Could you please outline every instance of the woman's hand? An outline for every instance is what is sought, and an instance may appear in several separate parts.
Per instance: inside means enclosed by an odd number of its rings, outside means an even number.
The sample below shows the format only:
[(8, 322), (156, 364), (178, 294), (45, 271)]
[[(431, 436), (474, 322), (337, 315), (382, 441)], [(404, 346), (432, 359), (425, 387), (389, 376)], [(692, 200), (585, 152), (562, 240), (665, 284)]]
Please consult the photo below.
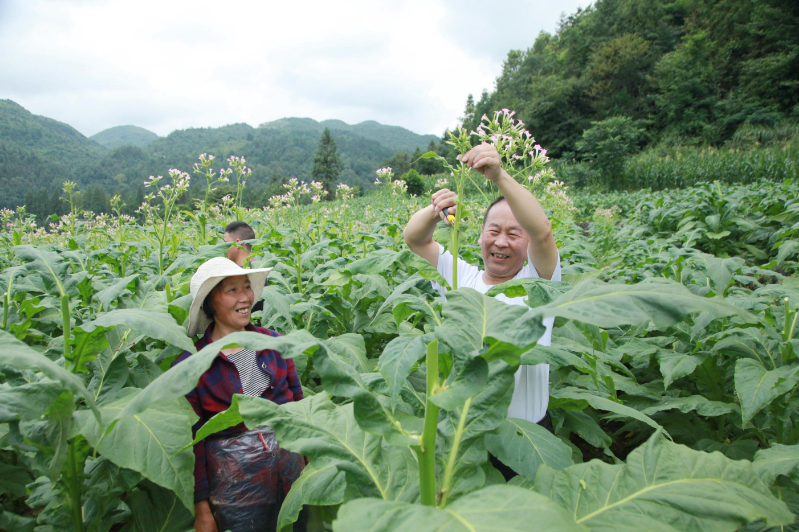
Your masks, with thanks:
[(195, 523), (194, 527), (196, 532), (219, 532), (207, 499), (199, 502), (195, 503)]
[(449, 225), (451, 225), (451, 223), (443, 212), (443, 208), (449, 208), (449, 214), (455, 216), (454, 208), (457, 200), (457, 194), (449, 189), (441, 189), (432, 195), (431, 201), (436, 213)]

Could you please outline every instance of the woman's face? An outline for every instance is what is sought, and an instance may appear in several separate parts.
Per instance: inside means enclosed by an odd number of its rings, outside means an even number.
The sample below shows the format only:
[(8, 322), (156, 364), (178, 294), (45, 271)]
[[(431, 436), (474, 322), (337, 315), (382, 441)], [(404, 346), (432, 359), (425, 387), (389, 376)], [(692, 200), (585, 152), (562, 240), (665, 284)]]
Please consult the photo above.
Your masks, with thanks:
[(215, 314), (214, 319), (218, 325), (222, 325), (226, 329), (243, 330), (250, 321), (250, 315), (254, 300), (254, 294), (247, 275), (226, 277), (212, 292), (212, 302)]

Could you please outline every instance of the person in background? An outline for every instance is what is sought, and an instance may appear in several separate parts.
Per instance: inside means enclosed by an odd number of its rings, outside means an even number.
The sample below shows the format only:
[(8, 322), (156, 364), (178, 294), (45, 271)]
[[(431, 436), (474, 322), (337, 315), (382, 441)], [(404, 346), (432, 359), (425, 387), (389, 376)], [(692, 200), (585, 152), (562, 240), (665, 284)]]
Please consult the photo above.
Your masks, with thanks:
[[(200, 532), (248, 532), (276, 530), (280, 507), (293, 482), (300, 476), (305, 464), (303, 457), (279, 447), (272, 429), (264, 426), (248, 431), (243, 423), (208, 437), (194, 446), (195, 462), (195, 531)], [(199, 418), (193, 429), (193, 436), (213, 416), (230, 408), (233, 394), (244, 394), (281, 404), (303, 399), (303, 391), (292, 359), (282, 359), (280, 352), (272, 350), (253, 351), (241, 348), (229, 348), (221, 351), (200, 378), (196, 386), (186, 397)], [(252, 325), (250, 319), (253, 302), (260, 297), (267, 276), (271, 268), (244, 269), (226, 258), (216, 257), (202, 264), (192, 278), (190, 284), (192, 299), (189, 315), (188, 335), (203, 335), (195, 344), (197, 352), (209, 344), (235, 332), (249, 331), (276, 337), (278, 332)], [(192, 353), (185, 351), (174, 361), (173, 366), (191, 357)], [(303, 515), (293, 530), (304, 530)]]
[[(485, 213), (478, 243), (481, 247), (485, 267), (484, 271), (458, 258), (458, 287), (470, 287), (484, 294), (493, 286), (509, 280), (533, 277), (559, 281), (562, 276), (559, 255), (549, 220), (535, 196), (512, 178), (501, 166), (499, 155), (493, 145), (484, 144), (474, 148), (458, 158), (496, 185), (502, 195), (489, 206)], [(429, 262), (452, 284), (452, 254), (433, 239), (433, 233), (440, 219), (450, 223), (442, 211), (446, 208), (454, 209), (458, 197), (454, 192), (444, 189), (433, 194), (431, 205), (416, 212), (409, 221), (404, 231), (404, 240), (412, 251)], [(516, 381), (508, 415), (544, 425), (551, 430), (551, 422), (547, 414), (549, 394), (549, 365), (521, 365), (515, 376)], [(538, 345), (550, 345), (554, 318), (544, 320), (547, 332), (538, 340)], [(526, 305), (526, 296), (511, 298), (498, 294), (497, 299), (513, 305)], [(515, 473), (492, 458), (492, 462), (507, 477)], [(444, 296), (446, 290), (434, 281), (433, 286)]]
[[(238, 244), (243, 241), (250, 240), (257, 238), (251, 226), (244, 222), (239, 221), (235, 221), (230, 223), (226, 226), (223, 240), (227, 243), (235, 243), (236, 245), (230, 247), (227, 251), (227, 258), (234, 262), (240, 267), (245, 268), (245, 261), (249, 263), (249, 258), (252, 251), (252, 245), (247, 243), (243, 244)], [(263, 309), (263, 300), (258, 299), (252, 309), (252, 313), (259, 316)], [(260, 324), (260, 320), (256, 319), (256, 324)]]
[(252, 248), (250, 244), (246, 244), (237, 245), (243, 241), (256, 239), (255, 233), (251, 226), (244, 222), (238, 221), (229, 223), (225, 228), (224, 242), (238, 244), (230, 247), (227, 251), (227, 258), (234, 262), (240, 267), (245, 267), (244, 263), (251, 254)]

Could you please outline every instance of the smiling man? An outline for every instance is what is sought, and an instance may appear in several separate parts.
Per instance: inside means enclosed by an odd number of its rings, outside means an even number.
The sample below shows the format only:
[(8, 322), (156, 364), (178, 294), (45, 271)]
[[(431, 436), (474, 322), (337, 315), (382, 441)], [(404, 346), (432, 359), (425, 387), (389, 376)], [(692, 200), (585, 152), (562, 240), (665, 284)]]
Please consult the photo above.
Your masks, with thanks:
[[(497, 151), (492, 145), (480, 145), (467, 152), (461, 160), (495, 184), (503, 195), (489, 206), (485, 212), (479, 241), (485, 266), (484, 271), (458, 258), (458, 287), (470, 287), (484, 294), (493, 286), (508, 280), (535, 277), (559, 281), (561, 274), (559, 255), (549, 221), (536, 197), (502, 169)], [(456, 205), (457, 194), (445, 189), (434, 193), (431, 205), (415, 213), (409, 221), (404, 231), (405, 242), (413, 252), (430, 262), (448, 282), (452, 283), (452, 255), (432, 238), (439, 219), (449, 224), (442, 210)], [(508, 416), (538, 423), (545, 419), (549, 395), (549, 365), (521, 366), (516, 375), (516, 383)], [(550, 345), (554, 319), (545, 319), (546, 331), (538, 343), (542, 345)], [(496, 299), (515, 305), (526, 305), (526, 297), (510, 298), (500, 294)], [(436, 283), (432, 284), (444, 295), (446, 290)]]

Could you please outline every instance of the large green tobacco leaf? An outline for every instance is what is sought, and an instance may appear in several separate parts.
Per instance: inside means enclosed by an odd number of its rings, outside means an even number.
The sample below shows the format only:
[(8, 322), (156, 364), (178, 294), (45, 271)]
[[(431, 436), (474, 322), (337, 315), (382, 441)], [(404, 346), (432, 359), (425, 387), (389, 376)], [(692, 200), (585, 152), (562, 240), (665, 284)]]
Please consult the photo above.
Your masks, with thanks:
[(720, 258), (705, 254), (703, 254), (693, 260), (704, 265), (706, 271), (708, 276), (712, 281), (716, 294), (721, 295), (725, 292), (733, 276), (740, 268), (744, 264), (744, 260), (738, 257), (728, 258)]
[(288, 297), (280, 290), (274, 286), (268, 286), (263, 289), (262, 298), (265, 303), (272, 307), (274, 310), (288, 322), (291, 323), (292, 319), (291, 309), (291, 303)]
[[(365, 431), (385, 437), (389, 443), (403, 446), (418, 445), (418, 427), (402, 427), (395, 417), (392, 406), (387, 398), (374, 393), (368, 388), (360, 374), (350, 365), (328, 354), (326, 349), (322, 348), (314, 353), (314, 365), (321, 378), (326, 391), (331, 394), (352, 399), (354, 416), (359, 426)], [(409, 421), (417, 421), (416, 417), (410, 417)]]
[(664, 389), (667, 389), (676, 380), (685, 376), (689, 375), (706, 359), (706, 355), (702, 354), (683, 353), (679, 352), (664, 350), (659, 350), (660, 371), (664, 378)]
[(125, 297), (121, 299), (118, 307), (145, 310), (164, 313), (168, 313), (168, 306), (166, 300), (165, 292), (156, 290), (156, 282), (144, 282), (139, 279), (135, 291), (129, 298)]
[(75, 346), (70, 357), (76, 372), (87, 372), (87, 365), (95, 359), (97, 355), (107, 350), (110, 346), (107, 335), (102, 334), (111, 330), (111, 327), (90, 327), (91, 332), (87, 332), (79, 327), (73, 330), (74, 338), (70, 343)]
[(794, 483), (799, 483), (799, 445), (781, 445), (777, 444), (768, 449), (760, 449), (756, 454), (752, 466), (766, 485), (771, 485), (779, 475), (784, 475), (791, 479)]
[(723, 332), (724, 338), (714, 344), (713, 349), (714, 352), (722, 353), (729, 357), (741, 357), (754, 359), (758, 360), (761, 364), (770, 363), (773, 368), (774, 362), (770, 352), (776, 349), (775, 343), (764, 336), (760, 329), (753, 327), (747, 328), (737, 328), (729, 329)]
[[(462, 494), (484, 486), (485, 476), (481, 466), (488, 460), (485, 444), (485, 436), (498, 428), (506, 418), (512, 395), (516, 366), (511, 366), (500, 360), (491, 363), (488, 369), (488, 377), (484, 385), (472, 389), (470, 404), (467, 411), (465, 404), (466, 396), (462, 401), (462, 406), (453, 409), (451, 404), (443, 417), (438, 424), (438, 430), (441, 440), (438, 444), (442, 452), (438, 459), (442, 472), (448, 467), (452, 467), (452, 484), (441, 488), (448, 490), (448, 497), (450, 501)], [(453, 449), (457, 444), (457, 454), (453, 457)], [(441, 483), (445, 481), (444, 474), (440, 476)], [(459, 430), (462, 419), (463, 429)], [(475, 366), (471, 371), (479, 371)]]
[(678, 410), (682, 413), (687, 413), (691, 411), (695, 411), (700, 415), (706, 417), (712, 417), (719, 416), (739, 411), (738, 405), (734, 403), (728, 403), (717, 401), (711, 401), (703, 396), (694, 395), (687, 397), (664, 397), (660, 403), (641, 410), (642, 413), (650, 416), (660, 412), (674, 409)]
[(488, 378), (489, 365), (483, 358), (470, 359), (458, 365), (447, 380), (442, 390), (430, 395), (429, 399), (434, 404), (446, 410), (450, 411), (460, 407), (468, 398), (473, 397), (483, 388)]
[(60, 382), (44, 380), (46, 381), (38, 382), (11, 387), (7, 384), (0, 384), (0, 423), (5, 423), (22, 419), (36, 419), (46, 412), (65, 388)]
[(367, 257), (348, 264), (345, 269), (346, 272), (353, 275), (360, 274), (381, 274), (394, 263), (397, 262), (406, 266), (412, 271), (418, 274), (425, 279), (436, 282), (448, 289), (449, 285), (442, 275), (427, 261), (407, 249), (397, 252), (386, 249), (381, 249), (371, 253)]
[(54, 454), (47, 472), (54, 483), (61, 473), (62, 467), (67, 458), (68, 442), (70, 436), (75, 408), (75, 403), (72, 391), (64, 390), (57, 400), (49, 407), (47, 414), (47, 421), (45, 431), (47, 438), (54, 450)]
[(328, 351), (353, 367), (360, 372), (365, 373), (370, 371), (370, 365), (366, 356), (366, 348), (363, 336), (359, 334), (349, 333), (338, 335), (322, 342), (325, 347)]
[(495, 434), (491, 434), (486, 437), (486, 446), (488, 451), (509, 467), (525, 478), (532, 482), (540, 465), (545, 464), (555, 470), (561, 470), (573, 464), (572, 457), (572, 450), (558, 438), (549, 432), (546, 428), (523, 419), (507, 418), (499, 427)]
[(227, 347), (238, 345), (256, 351), (267, 349), (273, 349), (281, 353), (282, 358), (292, 358), (297, 355), (309, 352), (317, 347), (319, 341), (303, 330), (278, 337), (273, 337), (258, 333), (250, 332), (233, 333), (207, 346), (159, 376), (129, 403), (115, 418), (120, 418), (133, 415), (143, 411), (153, 402), (183, 396), (195, 388), (200, 377), (209, 367), (221, 350)]
[(185, 532), (192, 529), (194, 521), (192, 514), (183, 505), (175, 493), (146, 481), (139, 484), (138, 488), (126, 498), (126, 502), (130, 508), (133, 516), (134, 531), (139, 532)]
[(10, 495), (12, 499), (23, 497), (26, 495), (26, 485), (34, 481), (30, 473), (26, 467), (22, 466), (13, 465), (6, 463), (0, 463), (0, 494), (5, 494)]
[(122, 326), (136, 330), (151, 338), (162, 340), (169, 344), (191, 352), (195, 352), (194, 344), (186, 334), (185, 329), (176, 323), (170, 314), (138, 309), (117, 309), (102, 315), (92, 322), (82, 324), (79, 328), (86, 332), (91, 332), (96, 328), (101, 328)]
[(644, 530), (694, 532), (731, 532), (752, 521), (763, 519), (771, 526), (793, 523), (793, 516), (783, 502), (777, 500), (760, 480), (749, 462), (731, 460), (718, 453), (704, 453), (667, 441), (657, 433), (630, 454), (625, 464), (611, 465), (597, 460), (572, 466), (558, 472), (541, 467), (536, 477), (535, 490), (553, 499), (573, 514), (577, 522), (592, 531), (637, 532)]
[[(152, 403), (145, 411), (119, 418), (107, 434), (97, 426), (93, 419), (80, 412), (77, 418), (77, 429), (101, 455), (119, 466), (138, 472), (153, 482), (176, 492), (186, 508), (193, 508), (194, 481), (193, 477), (194, 455), (188, 444), (191, 440), (191, 427), (197, 417), (184, 398), (173, 398)], [(127, 388), (120, 391), (117, 399), (108, 402), (102, 409), (106, 419), (114, 419), (140, 392), (135, 389)]]
[(407, 292), (413, 288), (418, 288), (422, 284), (428, 281), (422, 277), (417, 273), (415, 273), (405, 281), (393, 289), (393, 290), (389, 296), (383, 303), (375, 314), (375, 317), (381, 313), (388, 307), (394, 304), (394, 301), (401, 296), (406, 295)]
[[(570, 432), (574, 433), (587, 442), (597, 448), (609, 448), (613, 441), (609, 435), (602, 429), (591, 415), (581, 410), (568, 410), (563, 413), (563, 428)], [(550, 408), (555, 408), (554, 404), (551, 401)]]
[(360, 497), (375, 497), (386, 500), (415, 501), (419, 495), (418, 473), (416, 460), (410, 449), (383, 444), (383, 438), (361, 430), (355, 419), (352, 404), (341, 406), (334, 404), (326, 393), (321, 393), (298, 402), (291, 402), (280, 406), (259, 399), (246, 396), (239, 396), (239, 409), (246, 425), (252, 427), (267, 425), (274, 429), (281, 447), (308, 457), (315, 468), (332, 464), (345, 473), (348, 491)]
[(0, 516), (0, 529), (17, 532), (33, 532), (36, 526), (36, 522), (35, 518), (16, 515), (9, 511), (4, 511)]
[(595, 395), (579, 389), (570, 387), (562, 387), (551, 391), (551, 396), (561, 400), (566, 399), (574, 400), (579, 402), (584, 401), (596, 409), (610, 412), (625, 417), (630, 417), (642, 422), (656, 429), (662, 429), (662, 427), (648, 416), (634, 409), (609, 399)]
[(128, 382), (130, 371), (126, 357), (108, 349), (97, 358), (93, 365), (94, 373), (88, 388), (95, 398), (98, 404), (111, 397)]
[(779, 249), (776, 260), (779, 263), (785, 262), (791, 255), (795, 255), (799, 248), (799, 241), (795, 240), (789, 240), (779, 244)]
[(447, 300), (443, 306), (444, 324), (436, 329), (436, 335), (456, 351), (458, 355), (481, 354), (489, 361), (498, 358), (503, 358), (508, 362), (518, 363), (520, 355), (534, 346), (545, 331), (541, 318), (525, 306), (509, 305), (469, 288), (447, 292)]
[(100, 414), (96, 407), (94, 397), (89, 393), (81, 379), (32, 349), (9, 333), (5, 331), (0, 331), (0, 364), (6, 364), (17, 369), (34, 369), (40, 371), (48, 377), (59, 382), (76, 395), (85, 399), (87, 403), (99, 419)]
[(277, 526), (278, 531), (290, 532), (290, 525), (296, 521), (303, 505), (313, 505), (317, 506), (341, 504), (344, 500), (346, 483), (344, 474), (333, 462), (319, 467), (310, 464), (305, 467), (300, 477), (293, 483), (290, 491), (281, 505)]
[(156, 403), (142, 413), (120, 419), (98, 447), (98, 452), (118, 465), (139, 472), (150, 480), (175, 492), (187, 508), (193, 508), (194, 500), (194, 455), (192, 450), (181, 451), (185, 446), (185, 442), (191, 438), (191, 427), (196, 416), (184, 399), (177, 399)]
[(393, 404), (396, 404), (397, 398), (411, 370), (418, 360), (426, 355), (426, 343), (422, 336), (400, 336), (390, 341), (379, 357), (380, 372), (384, 378), (389, 390), (389, 396)]
[(552, 500), (525, 489), (512, 486), (491, 486), (466, 495), (443, 509), (413, 504), (372, 499), (360, 499), (349, 502), (341, 507), (333, 524), (333, 532), (347, 532), (367, 530), (371, 532), (497, 532), (527, 532), (534, 530), (557, 532), (578, 532), (586, 530), (575, 523), (574, 518), (556, 504)]
[(49, 293), (59, 297), (67, 293), (66, 278), (70, 263), (63, 260), (62, 256), (55, 252), (51, 251), (45, 251), (46, 246), (38, 247), (27, 245), (17, 246), (13, 248), (15, 255), (22, 261), (26, 262), (25, 267), (30, 271), (39, 273), (46, 288)]
[(125, 292), (127, 287), (132, 281), (138, 277), (138, 273), (130, 276), (116, 280), (106, 288), (98, 292), (94, 295), (95, 299), (100, 303), (100, 309), (109, 310), (113, 302)]
[(705, 298), (694, 295), (683, 284), (663, 279), (652, 279), (633, 285), (609, 284), (594, 280), (584, 281), (568, 292), (551, 303), (533, 310), (543, 317), (561, 317), (575, 320), (605, 328), (637, 324), (650, 320), (661, 329), (676, 324), (689, 314), (696, 312), (709, 312), (713, 317), (737, 316), (748, 321), (755, 320), (754, 316), (723, 300)]
[(778, 397), (790, 391), (799, 381), (799, 366), (785, 366), (769, 371), (758, 361), (750, 359), (737, 359), (735, 367), (735, 389), (741, 406), (742, 422), (744, 427), (751, 418)]
[(499, 294), (504, 294), (509, 297), (519, 297), (528, 296), (527, 302), (528, 306), (535, 308), (544, 305), (553, 301), (572, 288), (571, 284), (559, 281), (551, 281), (539, 278), (524, 278), (507, 281), (491, 288), (486, 294), (493, 297)]
[(407, 249), (399, 252), (395, 258), (396, 262), (403, 264), (408, 267), (410, 271), (417, 273), (425, 279), (430, 281), (434, 281), (445, 288), (449, 289), (450, 285), (442, 275), (429, 262)]

